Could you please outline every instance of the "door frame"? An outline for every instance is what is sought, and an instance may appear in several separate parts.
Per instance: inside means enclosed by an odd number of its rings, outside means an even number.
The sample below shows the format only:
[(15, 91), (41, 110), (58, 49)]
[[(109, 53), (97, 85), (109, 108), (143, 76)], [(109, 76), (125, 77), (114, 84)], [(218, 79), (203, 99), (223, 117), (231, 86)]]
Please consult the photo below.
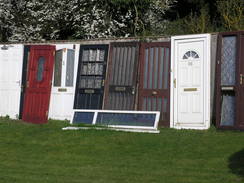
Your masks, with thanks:
[[(187, 129), (208, 129), (210, 126), (210, 52), (211, 48), (210, 39), (210, 34), (193, 34), (195, 35), (191, 35), (173, 36), (171, 38), (171, 71), (170, 69), (171, 74), (170, 89), (171, 89), (170, 94), (170, 126), (171, 128), (182, 129), (182, 128)], [(204, 41), (204, 49), (203, 51), (205, 56), (204, 61), (203, 72), (204, 70), (204, 78), (203, 97), (204, 97), (203, 112), (204, 118), (203, 125), (199, 126), (194, 126), (186, 125), (188, 126), (180, 125), (176, 125), (178, 116), (177, 105), (178, 107), (178, 100), (177, 91), (174, 87), (174, 83), (175, 79), (177, 79), (177, 70), (178, 65), (176, 64), (177, 58), (177, 43), (180, 42), (203, 41), (202, 40)], [(176, 86), (177, 84), (177, 80), (176, 81)]]

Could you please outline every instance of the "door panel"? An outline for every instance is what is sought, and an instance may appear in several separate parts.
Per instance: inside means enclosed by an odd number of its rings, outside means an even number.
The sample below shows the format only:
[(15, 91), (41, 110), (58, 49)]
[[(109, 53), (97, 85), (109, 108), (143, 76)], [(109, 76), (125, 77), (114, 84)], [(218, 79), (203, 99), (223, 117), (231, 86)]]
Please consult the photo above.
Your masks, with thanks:
[(205, 129), (209, 128), (210, 124), (210, 34), (198, 34), (200, 35), (179, 36), (175, 36), (171, 38), (172, 51), (171, 54), (172, 58), (171, 69), (171, 75), (173, 78), (171, 84), (171, 102), (172, 104), (170, 108), (171, 112), (171, 119), (170, 126), (176, 128), (199, 129)]
[[(179, 43), (178, 46), (177, 65), (178, 63), (178, 74), (179, 76), (177, 85), (178, 87), (177, 94), (180, 99), (178, 109), (178, 122), (183, 123), (187, 123), (191, 124), (192, 123), (196, 124), (197, 123), (201, 123), (204, 121), (203, 106), (203, 86), (204, 88), (203, 81), (203, 61), (204, 63), (203, 57), (204, 43), (202, 40), (197, 42)], [(186, 109), (183, 109), (185, 105)]]
[(160, 125), (169, 126), (169, 98), (170, 94), (169, 85), (170, 74), (169, 70), (170, 62), (170, 42), (163, 42), (159, 43), (142, 43), (140, 49), (140, 71), (139, 94), (139, 110), (150, 111), (161, 111), (160, 118)]
[(71, 119), (72, 112), (73, 110), (75, 90), (75, 80), (78, 62), (79, 52), (79, 45), (77, 44), (60, 44), (56, 45), (56, 50), (54, 68), (53, 86), (52, 87), (50, 106), (49, 113), (49, 118), (61, 120), (67, 120)]
[(20, 92), (21, 94), (21, 83), (23, 52), (23, 45), (5, 45), (6, 48), (4, 50), (4, 45), (0, 45), (1, 49), (0, 50), (0, 97), (1, 104), (0, 107), (0, 116), (4, 116), (8, 115), (10, 118), (17, 119), (19, 118)]
[(55, 46), (44, 45), (40, 46), (36, 46), (32, 45), (34, 46), (30, 46), (30, 56), (28, 61), (27, 70), (27, 78), (25, 92), (23, 108), (23, 112), (22, 119), (27, 122), (36, 123), (46, 123), (48, 118), (49, 100), (50, 100), (51, 84), (53, 70), (54, 56)]
[(135, 110), (136, 90), (137, 67), (138, 65), (139, 43), (133, 42), (129, 42), (125, 43), (120, 43), (111, 43), (110, 48), (110, 55), (108, 75), (106, 83), (106, 87), (105, 104), (104, 108), (112, 110)]
[(218, 49), (216, 73), (216, 123), (218, 128), (229, 129), (244, 129), (244, 116), (242, 111), (244, 103), (244, 93), (243, 95), (244, 87), (244, 62), (243, 64), (244, 57), (243, 53), (244, 43), (244, 31), (237, 32), (232, 32), (220, 33), (218, 39)]
[(78, 70), (76, 86), (76, 91), (74, 105), (74, 109), (102, 109), (103, 100), (104, 86), (104, 82), (106, 71), (107, 58), (108, 52), (108, 45), (81, 45), (80, 49), (80, 53)]

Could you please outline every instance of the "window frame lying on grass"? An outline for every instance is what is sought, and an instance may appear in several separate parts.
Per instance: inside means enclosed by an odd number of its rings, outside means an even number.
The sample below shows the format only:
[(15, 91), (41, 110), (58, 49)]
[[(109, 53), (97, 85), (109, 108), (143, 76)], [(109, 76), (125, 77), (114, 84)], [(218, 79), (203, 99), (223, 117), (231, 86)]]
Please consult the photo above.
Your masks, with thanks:
[(120, 125), (106, 125), (106, 126), (114, 128), (130, 129), (134, 129), (151, 130), (157, 130), (158, 125), (160, 117), (160, 112), (158, 111), (130, 111), (122, 110), (124, 111), (118, 110), (98, 110), (80, 109), (74, 109), (73, 112), (72, 117), (70, 121), (70, 124), (74, 124), (73, 122), (76, 111), (77, 112), (91, 113), (92, 112), (94, 113), (92, 123), (90, 124), (94, 125), (98, 124), (96, 123), (98, 115), (98, 113), (114, 113), (119, 114), (117, 113), (124, 114), (155, 114), (154, 126), (138, 126)]

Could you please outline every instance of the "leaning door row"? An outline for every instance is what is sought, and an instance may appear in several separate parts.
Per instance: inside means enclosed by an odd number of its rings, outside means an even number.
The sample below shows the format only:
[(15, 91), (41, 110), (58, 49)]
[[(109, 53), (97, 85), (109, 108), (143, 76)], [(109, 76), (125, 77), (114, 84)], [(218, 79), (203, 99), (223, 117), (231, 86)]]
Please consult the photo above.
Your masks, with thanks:
[(38, 123), (47, 122), (47, 118), (62, 119), (68, 119), (71, 117), (72, 109), (98, 109), (121, 110), (134, 110), (157, 111), (161, 111), (161, 123), (168, 126), (169, 122), (169, 82), (170, 76), (169, 72), (170, 62), (170, 42), (151, 43), (126, 42), (110, 43), (110, 47), (107, 45), (74, 45), (58, 45), (54, 46), (48, 45), (38, 45), (24, 46), (24, 58), (22, 74), (20, 110), (20, 118), (27, 122)]
[(89, 45), (80, 47), (80, 59), (78, 69), (74, 107), (76, 109), (96, 109), (119, 110), (133, 110), (156, 111), (161, 111), (160, 122), (166, 126), (169, 126), (169, 96), (170, 92), (169, 87), (169, 81), (170, 77), (169, 73), (170, 61), (170, 42), (152, 43), (124, 42), (110, 43), (110, 49), (108, 49), (108, 45)]

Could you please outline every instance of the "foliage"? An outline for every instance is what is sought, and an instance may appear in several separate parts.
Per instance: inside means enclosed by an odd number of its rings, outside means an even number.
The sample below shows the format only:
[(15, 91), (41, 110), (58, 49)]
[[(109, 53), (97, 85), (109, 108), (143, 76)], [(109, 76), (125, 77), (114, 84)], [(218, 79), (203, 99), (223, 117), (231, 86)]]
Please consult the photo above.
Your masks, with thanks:
[(105, 37), (136, 36), (139, 34), (143, 34), (146, 30), (150, 31), (159, 19), (158, 18), (167, 11), (176, 0), (92, 0), (88, 1), (84, 0), (55, 0), (51, 1), (47, 0), (0, 0), (0, 27), (2, 40), (19, 41), (49, 39), (70, 39), (75, 38), (84, 39)]
[(218, 10), (221, 16), (223, 22), (223, 26), (229, 31), (234, 30), (240, 30), (244, 29), (244, 1), (242, 0), (218, 0), (217, 3)]

